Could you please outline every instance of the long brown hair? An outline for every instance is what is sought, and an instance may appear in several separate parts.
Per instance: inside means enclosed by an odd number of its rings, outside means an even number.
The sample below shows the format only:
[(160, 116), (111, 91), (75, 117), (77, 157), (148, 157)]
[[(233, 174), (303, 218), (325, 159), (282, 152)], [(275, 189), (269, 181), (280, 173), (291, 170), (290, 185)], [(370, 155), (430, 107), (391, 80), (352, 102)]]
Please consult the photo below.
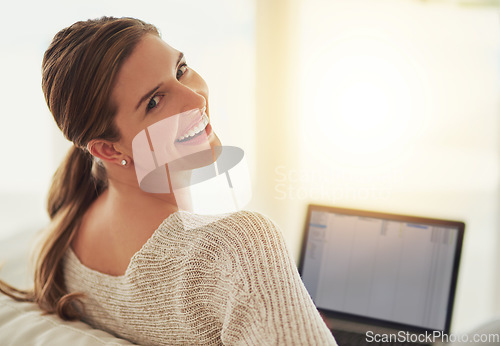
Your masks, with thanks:
[(107, 187), (107, 180), (104, 167), (96, 162), (85, 148), (90, 140), (99, 138), (114, 141), (121, 137), (114, 123), (116, 105), (112, 102), (111, 95), (117, 75), (123, 63), (143, 36), (147, 33), (159, 36), (159, 32), (155, 27), (140, 20), (132, 18), (121, 18), (103, 17), (99, 19), (78, 22), (58, 32), (44, 55), (42, 66), (42, 87), (47, 104), (57, 124), (67, 139), (73, 142), (73, 146), (55, 173), (48, 195), (48, 212), (51, 221), (43, 232), (35, 257), (34, 288), (29, 291), (20, 290), (0, 281), (0, 291), (19, 301), (35, 301), (45, 312), (56, 313), (64, 319), (72, 319), (80, 317), (75, 305), (81, 294), (67, 294), (62, 269), (62, 260), (81, 222), (83, 215), (91, 204)]

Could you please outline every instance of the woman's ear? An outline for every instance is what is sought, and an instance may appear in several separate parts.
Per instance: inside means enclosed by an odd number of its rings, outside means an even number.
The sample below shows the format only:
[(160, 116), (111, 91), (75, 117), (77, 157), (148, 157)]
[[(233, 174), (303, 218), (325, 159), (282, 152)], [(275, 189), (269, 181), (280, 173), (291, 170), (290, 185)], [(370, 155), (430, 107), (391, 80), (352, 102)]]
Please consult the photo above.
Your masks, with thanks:
[(121, 165), (123, 160), (129, 160), (129, 157), (117, 149), (114, 143), (106, 140), (98, 139), (94, 139), (87, 144), (87, 148), (90, 153), (94, 156), (106, 162), (113, 163)]

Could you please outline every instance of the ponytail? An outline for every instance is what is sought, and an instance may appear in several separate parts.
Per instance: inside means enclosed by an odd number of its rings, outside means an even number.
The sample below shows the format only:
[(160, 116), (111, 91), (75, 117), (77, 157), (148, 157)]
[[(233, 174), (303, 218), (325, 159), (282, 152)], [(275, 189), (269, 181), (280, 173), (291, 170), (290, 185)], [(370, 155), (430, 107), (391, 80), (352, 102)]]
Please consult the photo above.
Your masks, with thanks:
[(69, 207), (72, 210), (66, 213), (76, 213), (81, 205), (85, 205), (93, 201), (97, 196), (99, 187), (96, 181), (92, 175), (92, 167), (93, 159), (89, 152), (72, 145), (66, 157), (55, 172), (48, 196), (48, 202), (47, 211), (52, 221), (59, 212)]
[(84, 214), (90, 205), (106, 187), (105, 181), (95, 178), (92, 172), (94, 162), (91, 155), (82, 149), (72, 146), (67, 155), (55, 173), (48, 195), (48, 213), (51, 219), (50, 225), (42, 231), (38, 249), (35, 254), (35, 274), (33, 291), (21, 291), (0, 281), (0, 291), (19, 301), (30, 301), (35, 302), (44, 310), (49, 313), (56, 313), (63, 318), (69, 320), (80, 318), (79, 313), (74, 305), (82, 295), (78, 294), (66, 294), (63, 273), (63, 258), (75, 235)]

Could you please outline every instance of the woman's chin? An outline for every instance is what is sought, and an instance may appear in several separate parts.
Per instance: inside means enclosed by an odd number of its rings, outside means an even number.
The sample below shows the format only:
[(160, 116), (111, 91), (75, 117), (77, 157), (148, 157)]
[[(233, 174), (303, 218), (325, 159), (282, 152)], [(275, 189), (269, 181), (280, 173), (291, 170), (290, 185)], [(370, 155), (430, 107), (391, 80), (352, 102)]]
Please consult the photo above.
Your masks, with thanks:
[(212, 136), (210, 137), (209, 138), (210, 147), (215, 151), (216, 149), (221, 147), (222, 145), (220, 140), (214, 132), (212, 132)]

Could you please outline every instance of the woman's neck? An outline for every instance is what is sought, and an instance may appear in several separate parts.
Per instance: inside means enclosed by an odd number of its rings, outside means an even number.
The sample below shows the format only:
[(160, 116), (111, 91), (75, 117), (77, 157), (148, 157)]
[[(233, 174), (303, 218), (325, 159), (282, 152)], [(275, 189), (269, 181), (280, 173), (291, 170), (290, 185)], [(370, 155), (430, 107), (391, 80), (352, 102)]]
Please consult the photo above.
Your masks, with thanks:
[(114, 180), (109, 180), (106, 199), (106, 203), (108, 208), (123, 215), (135, 215), (142, 218), (151, 217), (155, 215), (165, 218), (172, 213), (178, 210), (177, 197), (174, 193), (166, 194), (157, 194), (144, 192), (136, 185), (131, 185)]
[[(149, 193), (140, 189), (134, 167), (131, 166), (126, 169), (112, 165), (106, 168), (108, 179), (108, 186), (106, 200), (107, 207), (111, 208), (114, 212), (126, 213), (129, 215), (136, 215), (143, 217), (157, 215), (165, 217), (178, 210), (180, 205), (184, 209), (190, 210), (191, 202), (191, 197), (181, 189), (177, 191), (169, 193)], [(189, 180), (189, 175), (179, 177)]]

